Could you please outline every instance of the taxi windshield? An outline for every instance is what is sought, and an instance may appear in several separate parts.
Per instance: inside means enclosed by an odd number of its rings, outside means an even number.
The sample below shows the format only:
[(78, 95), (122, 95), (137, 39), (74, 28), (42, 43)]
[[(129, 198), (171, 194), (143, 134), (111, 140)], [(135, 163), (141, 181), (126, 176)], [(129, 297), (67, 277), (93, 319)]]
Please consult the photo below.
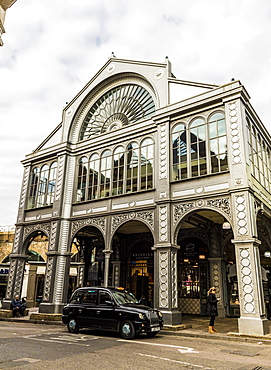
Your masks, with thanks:
[(139, 303), (135, 296), (131, 293), (130, 293), (123, 291), (114, 291), (116, 292), (112, 292), (115, 299), (118, 303), (119, 304), (135, 304)]

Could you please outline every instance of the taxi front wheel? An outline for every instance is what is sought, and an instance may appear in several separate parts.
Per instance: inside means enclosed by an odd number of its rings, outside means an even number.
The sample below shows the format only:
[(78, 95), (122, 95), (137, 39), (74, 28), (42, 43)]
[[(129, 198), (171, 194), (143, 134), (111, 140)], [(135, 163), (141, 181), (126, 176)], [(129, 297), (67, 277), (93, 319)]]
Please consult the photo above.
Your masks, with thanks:
[(135, 336), (135, 332), (134, 325), (128, 320), (126, 320), (122, 322), (120, 328), (120, 334), (123, 339), (133, 339)]
[(78, 325), (76, 319), (74, 318), (70, 318), (67, 324), (68, 330), (71, 333), (78, 333), (79, 331)]

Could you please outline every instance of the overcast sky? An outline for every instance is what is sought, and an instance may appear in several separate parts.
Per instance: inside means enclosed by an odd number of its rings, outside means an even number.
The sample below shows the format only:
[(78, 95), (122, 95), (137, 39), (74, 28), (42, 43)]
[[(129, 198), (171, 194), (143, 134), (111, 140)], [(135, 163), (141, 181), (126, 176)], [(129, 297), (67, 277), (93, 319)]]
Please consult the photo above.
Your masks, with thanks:
[(271, 132), (271, 0), (265, 0), (76, 0), (18, 0), (7, 12), (5, 23), (6, 32), (2, 37), (4, 45), (0, 50), (0, 226), (13, 225), (16, 221), (23, 169), (20, 162), (26, 155), (36, 148), (61, 121), (62, 107), (75, 96), (106, 62), (112, 51), (119, 58), (163, 63), (167, 55), (171, 61), (174, 75), (180, 79), (220, 84), (228, 83), (232, 78), (241, 80), (251, 97), (251, 102), (267, 129)]

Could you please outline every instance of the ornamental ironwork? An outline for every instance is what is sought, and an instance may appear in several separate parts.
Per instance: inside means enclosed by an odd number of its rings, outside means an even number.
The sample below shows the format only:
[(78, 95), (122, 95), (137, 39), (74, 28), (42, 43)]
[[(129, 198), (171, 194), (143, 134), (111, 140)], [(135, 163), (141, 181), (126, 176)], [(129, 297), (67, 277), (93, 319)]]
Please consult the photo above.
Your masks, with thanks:
[(135, 84), (124, 84), (112, 89), (107, 92), (95, 102), (86, 115), (83, 122), (79, 138), (81, 140), (87, 139), (92, 136), (117, 129), (127, 125), (135, 123), (140, 120), (148, 117), (155, 112), (155, 106), (153, 98), (145, 88)]

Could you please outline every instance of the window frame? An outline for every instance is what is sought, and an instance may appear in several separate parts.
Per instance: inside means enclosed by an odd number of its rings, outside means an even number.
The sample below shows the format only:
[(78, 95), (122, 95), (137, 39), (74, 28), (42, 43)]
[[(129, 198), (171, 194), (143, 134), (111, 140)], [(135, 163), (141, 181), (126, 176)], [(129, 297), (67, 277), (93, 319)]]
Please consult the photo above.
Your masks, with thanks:
[[(170, 156), (171, 160), (170, 164), (171, 170), (171, 182), (181, 181), (184, 180), (198, 178), (202, 176), (213, 175), (228, 172), (228, 157), (226, 156), (227, 170), (221, 170), (221, 156), (227, 153), (227, 143), (228, 137), (225, 112), (220, 109), (208, 113), (206, 116), (200, 115), (195, 116), (187, 120), (183, 120), (175, 121), (171, 128), (170, 142), (171, 140)], [(202, 157), (206, 165), (206, 173), (200, 173), (201, 159), (199, 155), (200, 149), (204, 150), (204, 145), (200, 148), (201, 140), (199, 133), (202, 129), (204, 133), (205, 141), (205, 157)], [(222, 138), (224, 138), (225, 148), (225, 152), (223, 153), (219, 151), (216, 155), (212, 156), (211, 153), (211, 140), (216, 141), (219, 149), (219, 143), (222, 142)], [(218, 160), (218, 172), (212, 172), (211, 158), (215, 156)], [(216, 136), (211, 137), (209, 124), (215, 122), (216, 128)], [(218, 121), (224, 119), (224, 130), (225, 134), (218, 134), (219, 130)], [(184, 163), (186, 167), (186, 176), (179, 175), (182, 163)], [(180, 145), (180, 136), (184, 133), (186, 141), (185, 145)], [(197, 166), (197, 175), (193, 176), (193, 170), (192, 166), (193, 162), (198, 162), (194, 164)], [(210, 119), (217, 114), (221, 114), (224, 118), (213, 120)], [(173, 153), (181, 150), (185, 148), (184, 154), (180, 156), (180, 155)], [(193, 128), (193, 124), (198, 120), (202, 120), (202, 124), (196, 125)], [(196, 154), (194, 159), (190, 150), (193, 150), (193, 145), (195, 149)], [(195, 134), (196, 131), (196, 139), (193, 143), (191, 134)], [(186, 161), (181, 161), (181, 156), (186, 157)], [(180, 131), (175, 129), (180, 125)], [(179, 139), (179, 144), (175, 145), (175, 144)]]
[[(48, 162), (36, 164), (32, 166), (28, 180), (28, 187), (26, 207), (27, 210), (44, 207), (51, 206), (53, 205), (55, 198), (55, 193), (57, 180), (58, 166), (58, 160), (54, 159)], [(50, 189), (50, 181), (53, 181), (53, 191), (49, 191)], [(33, 178), (35, 170), (37, 174), (35, 184)], [(46, 174), (47, 171), (47, 177), (46, 175), (42, 181), (42, 174)], [(51, 177), (53, 173), (53, 178)], [(46, 167), (46, 171), (44, 170)]]

